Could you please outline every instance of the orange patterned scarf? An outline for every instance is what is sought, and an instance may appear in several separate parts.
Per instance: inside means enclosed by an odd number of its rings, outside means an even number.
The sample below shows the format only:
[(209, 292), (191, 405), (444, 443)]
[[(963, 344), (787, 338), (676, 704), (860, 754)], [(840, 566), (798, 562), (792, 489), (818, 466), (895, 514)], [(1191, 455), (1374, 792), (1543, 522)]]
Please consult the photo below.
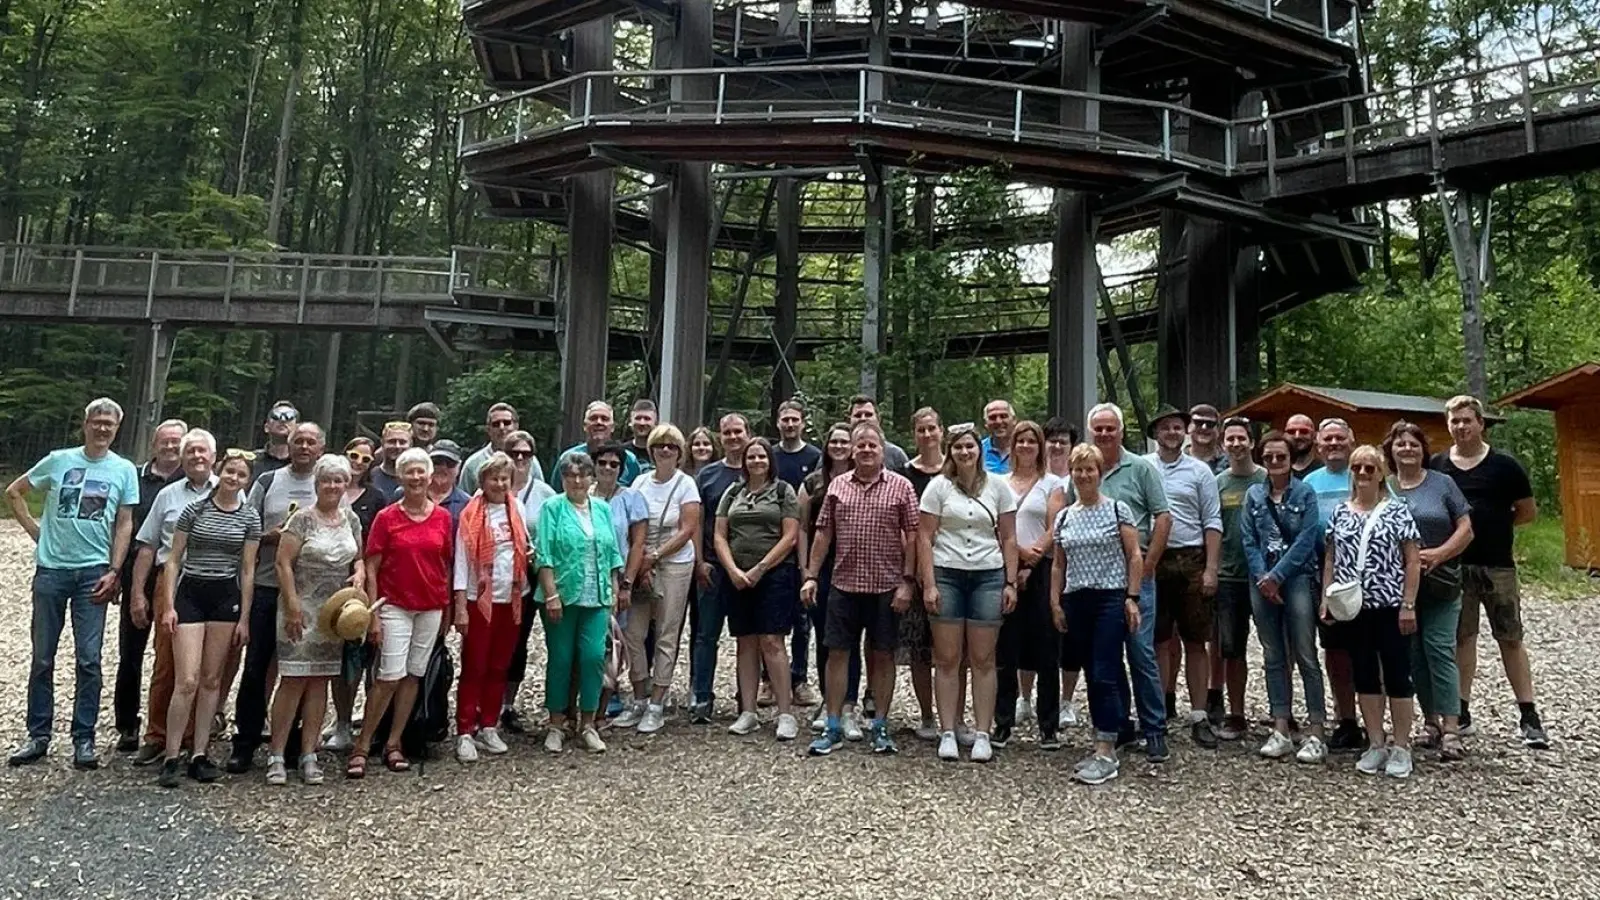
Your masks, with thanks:
[[(467, 555), (474, 567), (477, 583), (476, 606), (486, 619), (492, 620), (493, 587), (492, 583), (496, 548), (493, 532), (488, 522), (487, 502), (480, 492), (472, 498), (461, 514), (461, 535), (466, 544)], [(528, 534), (519, 505), (509, 493), (505, 502), (514, 551), (511, 591), (510, 595), (514, 620), (519, 626), (522, 613), (521, 597), (529, 561), (529, 545)]]

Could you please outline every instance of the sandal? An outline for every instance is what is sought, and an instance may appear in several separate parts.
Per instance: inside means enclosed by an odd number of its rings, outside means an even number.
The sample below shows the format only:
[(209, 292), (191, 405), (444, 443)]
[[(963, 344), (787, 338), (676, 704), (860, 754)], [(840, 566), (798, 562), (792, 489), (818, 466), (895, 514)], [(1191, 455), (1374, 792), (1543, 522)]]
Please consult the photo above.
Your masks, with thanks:
[(1429, 724), (1425, 726), (1423, 734), (1417, 739), (1416, 744), (1419, 749), (1433, 749), (1441, 746), (1441, 730), (1435, 725)]
[(1442, 736), (1440, 743), (1440, 759), (1447, 761), (1459, 761), (1465, 758), (1466, 752), (1465, 745), (1459, 734), (1447, 733)]
[(347, 779), (356, 780), (364, 778), (366, 771), (367, 758), (365, 754), (358, 752), (352, 752), (347, 761), (346, 774)]
[(398, 748), (386, 748), (384, 758), (384, 762), (389, 771), (397, 773), (407, 772), (410, 768), (409, 762), (402, 750)]

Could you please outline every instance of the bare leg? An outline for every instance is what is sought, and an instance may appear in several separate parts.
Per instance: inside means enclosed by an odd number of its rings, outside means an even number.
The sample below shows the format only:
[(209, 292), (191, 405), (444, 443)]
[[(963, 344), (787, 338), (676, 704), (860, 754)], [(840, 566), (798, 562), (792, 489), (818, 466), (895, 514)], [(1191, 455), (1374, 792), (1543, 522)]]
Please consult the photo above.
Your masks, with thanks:
[[(1157, 644), (1156, 652), (1163, 691), (1169, 695), (1175, 693), (1178, 668), (1182, 653), (1182, 646), (1176, 638), (1170, 638)], [(1174, 712), (1168, 710), (1169, 716)]]
[[(357, 734), (352, 751), (352, 755), (366, 756), (372, 740), (371, 731), (376, 728), (390, 708), (396, 694), (398, 686), (405, 678), (395, 681), (375, 680), (368, 694), (364, 711), (361, 731)], [(397, 716), (392, 719), (396, 726), (391, 729), (393, 739), (398, 743), (398, 732), (403, 729), (404, 719)]]
[[(302, 756), (316, 753), (320, 742), (321, 727), (326, 716), (328, 701), (328, 677), (311, 677), (297, 680), (304, 681), (302, 707), (302, 735), (300, 752)], [(279, 727), (276, 721), (273, 726), (273, 740), (276, 741)], [(343, 678), (334, 680), (342, 682)]]
[(1019, 698), (1032, 701), (1034, 694), (1037, 673), (1031, 670), (1018, 670), (1018, 694)]
[(218, 707), (222, 673), (232, 646), (236, 624), (209, 622), (204, 625), (204, 636), (198, 694), (195, 704), (195, 715), (194, 756), (205, 756), (211, 735), (210, 725)]
[(1183, 647), (1185, 658), (1185, 677), (1192, 710), (1203, 710), (1207, 709), (1207, 692), (1210, 685), (1213, 667), (1206, 642), (1183, 642)]
[(918, 705), (922, 721), (930, 721), (934, 719), (934, 669), (932, 665), (920, 662), (912, 662), (909, 667), (915, 697)]
[[(1503, 665), (1517, 702), (1522, 703), (1534, 702), (1534, 692), (1530, 660), (1524, 643), (1520, 640), (1500, 640), (1498, 643), (1501, 651)], [(1463, 697), (1465, 697), (1465, 681), (1463, 680)]]
[(395, 691), (393, 724), (386, 745), (386, 750), (399, 749), (404, 726), (409, 720), (419, 688), (419, 678), (411, 676), (407, 676), (399, 682)]
[[(1410, 748), (1415, 715), (1415, 703), (1412, 697), (1396, 698), (1389, 699), (1390, 714), (1393, 724), (1393, 740), (1396, 747), (1404, 749)], [(1381, 701), (1379, 716), (1381, 717)]]
[[(892, 651), (871, 650), (868, 655), (869, 683), (872, 687), (876, 704), (876, 713), (879, 721), (886, 720), (890, 711), (897, 670)], [(833, 660), (830, 654), (830, 665)]]
[[(776, 697), (779, 715), (790, 714), (792, 705), (791, 677), (786, 644), (789, 635), (763, 635), (758, 638), (758, 650), (766, 666), (772, 689)], [(746, 708), (754, 709), (753, 705)]]
[(737, 654), (736, 658), (737, 688), (741, 711), (754, 711), (757, 707), (756, 701), (761, 677), (761, 637), (757, 635), (747, 635), (736, 638)]
[[(340, 677), (330, 679), (333, 705), (335, 709), (336, 723), (348, 728), (352, 724), (355, 695), (355, 683)], [(275, 717), (273, 728), (279, 728)]]
[[(964, 649), (963, 625), (959, 623), (947, 623), (940, 621), (932, 624), (934, 671), (934, 686), (940, 731), (954, 731), (961, 721), (964, 713), (964, 682), (961, 676), (961, 665)], [(830, 654), (830, 667), (833, 660)]]
[[(179, 756), (183, 737), (198, 694), (205, 639), (205, 625), (200, 623), (179, 624), (172, 640), (172, 648), (174, 664), (174, 690), (167, 710), (166, 759), (174, 759)], [(196, 729), (197, 744), (201, 731), (209, 732), (209, 722), (204, 727)]]
[(994, 626), (968, 624), (965, 628), (966, 653), (971, 675), (971, 690), (975, 729), (982, 733), (991, 733), (993, 728), (995, 700), (997, 688), (997, 674), (995, 666), (995, 650), (999, 628)]
[[(295, 713), (300, 707), (307, 688), (307, 678), (285, 677), (280, 682), (274, 694), (270, 712), (270, 724), (269, 753), (282, 757), (286, 751), (289, 732)], [(304, 735), (309, 729), (309, 722), (302, 729)]]
[(1385, 698), (1383, 694), (1360, 694), (1358, 700), (1370, 747), (1383, 747), (1386, 743), (1384, 716)]
[(1476, 674), (1478, 656), (1477, 649), (1477, 636), (1457, 641), (1456, 655), (1459, 677), (1460, 697), (1463, 702), (1470, 701), (1471, 693)]

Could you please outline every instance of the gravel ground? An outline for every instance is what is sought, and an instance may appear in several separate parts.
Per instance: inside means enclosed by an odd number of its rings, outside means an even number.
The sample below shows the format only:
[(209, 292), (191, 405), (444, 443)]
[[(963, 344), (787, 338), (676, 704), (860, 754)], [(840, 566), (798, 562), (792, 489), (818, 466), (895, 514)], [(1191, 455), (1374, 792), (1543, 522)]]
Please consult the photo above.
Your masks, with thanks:
[[(1126, 755), (1121, 779), (1093, 790), (1068, 782), (1088, 736), (1075, 731), (1066, 750), (1051, 755), (1022, 740), (988, 766), (939, 764), (929, 746), (904, 733), (898, 758), (874, 758), (858, 744), (821, 761), (805, 758), (803, 743), (779, 747), (767, 731), (745, 739), (676, 722), (655, 738), (612, 734), (607, 754), (548, 756), (533, 736), (514, 742), (512, 754), (467, 768), (445, 758), (402, 776), (376, 770), (365, 782), (268, 788), (259, 774), (166, 793), (110, 750), (115, 734), (102, 730), (103, 769), (74, 773), (63, 756), (70, 692), (70, 635), (58, 660), (58, 735), (51, 759), (33, 768), (0, 770), (0, 897), (475, 897), (479, 896), (696, 897), (1061, 897), (1187, 898), (1214, 892), (1232, 897), (1600, 897), (1600, 872), (1594, 865), (1600, 821), (1600, 764), (1593, 749), (1599, 703), (1587, 683), (1600, 624), (1600, 597), (1574, 602), (1529, 601), (1527, 617), (1541, 707), (1556, 744), (1546, 754), (1525, 752), (1514, 738), (1515, 710), (1491, 643), (1485, 643), (1475, 715), (1482, 729), (1468, 761), (1447, 767), (1427, 759), (1408, 782), (1359, 777), (1346, 756), (1317, 771), (1252, 755), (1263, 734), (1211, 754), (1175, 735), (1173, 761), (1155, 768)], [(13, 523), (0, 521), (0, 621), (0, 715), (8, 738), (21, 732), (28, 657), (29, 543)], [(105, 644), (107, 711), (116, 650), (114, 634)], [(525, 687), (523, 708), (535, 710), (542, 693), (536, 680)], [(1263, 709), (1259, 674), (1252, 672), (1251, 713)], [(731, 667), (724, 665), (719, 693), (728, 696)]]

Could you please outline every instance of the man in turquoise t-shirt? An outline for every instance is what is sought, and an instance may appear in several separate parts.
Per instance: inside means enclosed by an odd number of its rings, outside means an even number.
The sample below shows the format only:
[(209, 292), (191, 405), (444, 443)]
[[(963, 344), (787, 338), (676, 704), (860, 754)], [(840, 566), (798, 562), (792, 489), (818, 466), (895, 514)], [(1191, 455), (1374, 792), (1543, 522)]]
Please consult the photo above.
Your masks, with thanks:
[[(10, 484), (5, 493), (13, 516), (36, 543), (32, 615), (33, 653), (27, 694), (27, 737), (7, 759), (12, 766), (34, 763), (47, 755), (54, 714), (53, 682), (56, 650), (70, 610), (78, 672), (71, 732), (75, 768), (97, 769), (94, 740), (101, 699), (101, 653), (107, 605), (117, 594), (133, 531), (133, 510), (139, 500), (138, 473), (132, 464), (109, 449), (124, 417), (120, 404), (103, 397), (85, 407), (84, 446), (55, 450)], [(25, 498), (37, 488), (47, 492), (41, 521), (34, 520)]]
[[(584, 413), (586, 441), (566, 449), (558, 457), (549, 474), (549, 481), (552, 487), (558, 490), (562, 489), (560, 472), (562, 461), (571, 454), (581, 452), (592, 455), (605, 442), (613, 439), (614, 411), (610, 404), (602, 399), (589, 402)], [(631, 486), (642, 470), (634, 454), (628, 453), (623, 460), (623, 468), (619, 476), (619, 484)]]
[[(1350, 496), (1351, 484), (1349, 457), (1354, 445), (1353, 430), (1343, 418), (1327, 418), (1319, 424), (1317, 432), (1317, 452), (1324, 466), (1305, 475), (1303, 481), (1317, 493), (1320, 522), (1325, 525), (1334, 510)], [(1339, 723), (1327, 741), (1330, 750), (1355, 750), (1365, 746), (1366, 737), (1357, 725), (1355, 693), (1346, 631), (1336, 627), (1319, 628), (1325, 653), (1328, 682), (1335, 700)]]

